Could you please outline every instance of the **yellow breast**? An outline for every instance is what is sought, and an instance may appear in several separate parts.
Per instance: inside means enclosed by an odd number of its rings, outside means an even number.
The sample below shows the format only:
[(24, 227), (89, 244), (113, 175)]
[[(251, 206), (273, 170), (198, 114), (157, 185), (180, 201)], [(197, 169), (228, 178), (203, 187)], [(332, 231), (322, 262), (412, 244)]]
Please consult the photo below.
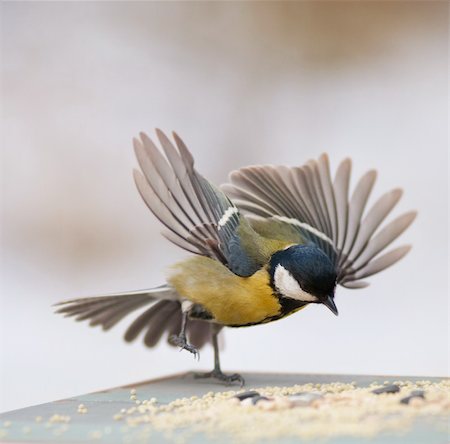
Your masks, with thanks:
[(167, 282), (172, 285), (181, 296), (195, 303), (200, 304), (210, 312), (219, 323), (236, 326), (262, 322), (266, 318), (276, 316), (280, 313), (281, 307), (277, 297), (273, 296), (269, 281), (269, 274), (265, 268), (258, 271), (252, 276), (245, 278), (237, 276), (217, 261), (205, 257), (197, 256), (175, 265), (172, 269)]

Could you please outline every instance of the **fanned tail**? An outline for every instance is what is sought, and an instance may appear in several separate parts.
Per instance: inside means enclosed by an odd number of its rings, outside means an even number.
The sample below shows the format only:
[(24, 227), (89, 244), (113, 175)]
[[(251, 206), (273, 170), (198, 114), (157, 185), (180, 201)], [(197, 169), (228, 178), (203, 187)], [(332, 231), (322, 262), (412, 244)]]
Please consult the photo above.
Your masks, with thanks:
[[(148, 305), (150, 306), (134, 320), (125, 332), (124, 339), (128, 342), (135, 340), (140, 334), (144, 334), (144, 342), (147, 347), (155, 346), (166, 331), (169, 335), (178, 333), (181, 325), (181, 304), (178, 296), (174, 289), (166, 285), (157, 288), (99, 296), (73, 299), (54, 304), (57, 308), (56, 313), (60, 313), (67, 317), (74, 317), (76, 321), (89, 320), (89, 326), (101, 326), (105, 331), (111, 328), (128, 315), (135, 311)], [(195, 347), (200, 348), (211, 339), (210, 324), (202, 321), (191, 320), (188, 324), (187, 333), (191, 342)]]

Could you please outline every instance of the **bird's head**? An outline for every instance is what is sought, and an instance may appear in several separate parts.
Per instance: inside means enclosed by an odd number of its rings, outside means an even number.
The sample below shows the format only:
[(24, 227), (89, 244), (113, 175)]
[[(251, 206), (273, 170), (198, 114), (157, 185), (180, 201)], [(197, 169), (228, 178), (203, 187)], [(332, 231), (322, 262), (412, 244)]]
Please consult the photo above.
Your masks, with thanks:
[(330, 259), (322, 250), (315, 246), (307, 245), (293, 245), (272, 255), (269, 267), (272, 288), (280, 298), (286, 298), (308, 303), (320, 303), (326, 306), (337, 316), (338, 311), (334, 302), (334, 295), (337, 277), (335, 269)]

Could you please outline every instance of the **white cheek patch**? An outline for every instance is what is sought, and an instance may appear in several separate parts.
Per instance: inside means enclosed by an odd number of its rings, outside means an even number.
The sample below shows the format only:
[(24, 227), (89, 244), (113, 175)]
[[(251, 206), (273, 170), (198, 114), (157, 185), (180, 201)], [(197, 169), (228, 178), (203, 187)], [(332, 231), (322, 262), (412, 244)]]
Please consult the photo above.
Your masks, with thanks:
[(284, 268), (280, 263), (276, 267), (274, 275), (274, 282), (275, 286), (280, 293), (284, 296), (289, 298), (307, 302), (316, 302), (318, 299), (314, 296), (304, 291), (289, 271)]

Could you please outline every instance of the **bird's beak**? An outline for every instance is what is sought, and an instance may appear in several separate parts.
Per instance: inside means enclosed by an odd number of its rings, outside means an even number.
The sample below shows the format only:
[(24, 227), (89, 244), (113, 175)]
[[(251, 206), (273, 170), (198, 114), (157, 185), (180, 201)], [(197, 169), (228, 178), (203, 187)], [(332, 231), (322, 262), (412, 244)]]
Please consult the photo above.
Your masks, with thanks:
[(338, 316), (338, 310), (335, 304), (332, 296), (328, 296), (327, 300), (322, 303), (328, 308), (337, 316)]

